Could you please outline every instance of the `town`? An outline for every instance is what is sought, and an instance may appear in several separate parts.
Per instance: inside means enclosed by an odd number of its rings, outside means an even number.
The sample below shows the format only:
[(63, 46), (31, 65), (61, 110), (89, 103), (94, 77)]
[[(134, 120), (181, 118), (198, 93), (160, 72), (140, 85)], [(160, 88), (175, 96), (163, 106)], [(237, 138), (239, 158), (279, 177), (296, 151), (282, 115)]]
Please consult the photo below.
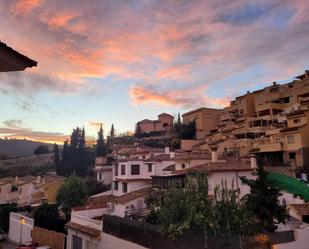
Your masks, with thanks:
[(0, 249), (278, 249), (307, 249), (309, 242), (309, 92), (307, 3), (300, 1), (293, 3), (230, 3), (223, 1), (162, 2), (158, 1), (95, 1), (86, 4), (79, 1), (68, 3), (17, 0), (0, 2), (0, 26), (6, 28), (0, 41)]
[[(174, 117), (166, 113), (159, 114), (156, 120), (145, 119), (137, 122), (134, 134), (129, 142), (115, 135), (113, 125), (106, 140), (101, 126), (95, 148), (95, 159), (93, 167), (87, 160), (87, 154), (84, 129), (76, 128), (60, 150), (56, 143), (53, 149), (53, 162), (56, 169), (32, 175), (4, 177), (0, 179), (1, 223), (3, 236), (7, 231), (7, 239), (16, 244), (24, 244), (31, 248), (36, 244), (46, 245), (52, 248), (177, 248), (177, 246), (195, 248), (204, 248), (204, 242), (210, 248), (264, 248), (268, 243), (277, 248), (305, 248), (308, 239), (309, 195), (308, 179), (309, 151), (309, 70), (285, 85), (274, 82), (269, 86), (237, 97), (227, 107), (220, 109), (202, 107)], [(191, 201), (190, 205), (206, 205), (201, 211), (196, 210), (197, 214), (202, 215), (202, 225), (194, 224), (177, 231), (188, 214), (184, 201)], [(255, 200), (256, 209), (265, 208), (270, 213), (269, 217), (258, 210), (252, 209), (253, 214), (242, 214), (246, 197)], [(92, 175), (102, 192), (89, 195), (83, 178)], [(212, 222), (218, 222), (216, 233), (220, 234), (221, 239), (216, 238), (214, 231), (207, 222), (214, 215), (210, 209), (219, 209), (224, 203), (221, 216), (216, 218)], [(36, 64), (3, 44), (1, 49), (6, 49), (13, 59), (18, 58), (26, 67)], [(268, 236), (265, 241), (256, 236), (264, 230)], [(44, 155), (44, 146), (36, 148), (37, 156)], [(201, 195), (202, 200), (196, 199), (183, 200), (191, 195)], [(256, 219), (266, 222), (260, 231)], [(191, 229), (197, 229), (196, 234), (192, 235)], [(202, 239), (205, 230), (208, 238)], [(267, 197), (274, 200), (262, 200)], [(268, 193), (268, 189), (272, 189), (272, 193)], [(172, 229), (172, 225), (176, 226), (176, 230)], [(234, 241), (235, 236), (240, 238)], [(273, 201), (272, 205), (266, 203)]]

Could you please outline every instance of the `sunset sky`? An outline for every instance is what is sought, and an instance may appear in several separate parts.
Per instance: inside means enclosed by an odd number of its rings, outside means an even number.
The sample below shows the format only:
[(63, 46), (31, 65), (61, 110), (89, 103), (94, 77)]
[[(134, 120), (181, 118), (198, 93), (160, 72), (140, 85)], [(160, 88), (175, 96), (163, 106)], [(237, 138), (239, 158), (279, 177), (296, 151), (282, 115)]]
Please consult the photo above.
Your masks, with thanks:
[(235, 0), (174, 1), (136, 0), (93, 0), (89, 1), (75, 0), (0, 0), (0, 40), (16, 50), (37, 61), (38, 66), (22, 72), (0, 73), (0, 136), (26, 137), (32, 139), (48, 141), (61, 141), (75, 126), (84, 126), (88, 135), (95, 135), (100, 122), (108, 131), (113, 122), (118, 133), (133, 129), (136, 121), (146, 118), (155, 119), (157, 114), (164, 112), (172, 114), (182, 113), (197, 107), (224, 107), (236, 96), (269, 85), (272, 81), (287, 82), (294, 76), (301, 74), (309, 67), (309, 0)]

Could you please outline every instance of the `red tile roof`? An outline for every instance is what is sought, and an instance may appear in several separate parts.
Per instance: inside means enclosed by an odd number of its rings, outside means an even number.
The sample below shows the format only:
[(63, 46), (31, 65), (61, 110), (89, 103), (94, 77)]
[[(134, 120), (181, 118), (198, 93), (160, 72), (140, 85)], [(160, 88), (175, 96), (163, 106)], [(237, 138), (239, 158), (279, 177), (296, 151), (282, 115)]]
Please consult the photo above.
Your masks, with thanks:
[(192, 167), (187, 169), (175, 171), (176, 172), (185, 172), (189, 173), (200, 172), (213, 172), (232, 171), (253, 171), (249, 164), (241, 162), (209, 162), (203, 164)]

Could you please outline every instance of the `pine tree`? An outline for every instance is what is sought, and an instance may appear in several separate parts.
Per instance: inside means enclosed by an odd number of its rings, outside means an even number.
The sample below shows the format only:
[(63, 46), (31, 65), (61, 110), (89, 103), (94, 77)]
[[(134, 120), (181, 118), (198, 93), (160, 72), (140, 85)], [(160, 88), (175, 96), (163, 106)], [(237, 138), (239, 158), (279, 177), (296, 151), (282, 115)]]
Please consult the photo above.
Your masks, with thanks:
[(245, 196), (244, 199), (249, 210), (250, 211), (255, 214), (259, 221), (262, 230), (266, 230), (266, 232), (273, 232), (277, 229), (276, 225), (280, 223), (284, 223), (287, 216), (285, 207), (281, 206), (278, 199), (281, 195), (280, 190), (273, 185), (272, 181), (267, 178), (268, 173), (264, 169), (262, 166), (259, 166), (257, 170), (257, 176), (256, 180), (247, 179), (246, 177), (241, 177), (241, 180), (246, 184), (250, 186), (250, 193)]
[(53, 158), (56, 169), (57, 174), (60, 175), (61, 175), (60, 159), (59, 154), (59, 149), (57, 144), (55, 142), (53, 150), (54, 152), (54, 158)]
[(96, 150), (96, 156), (98, 157), (107, 155), (106, 154), (106, 146), (104, 140), (104, 134), (102, 126), (102, 123), (99, 131), (98, 134), (98, 136)]

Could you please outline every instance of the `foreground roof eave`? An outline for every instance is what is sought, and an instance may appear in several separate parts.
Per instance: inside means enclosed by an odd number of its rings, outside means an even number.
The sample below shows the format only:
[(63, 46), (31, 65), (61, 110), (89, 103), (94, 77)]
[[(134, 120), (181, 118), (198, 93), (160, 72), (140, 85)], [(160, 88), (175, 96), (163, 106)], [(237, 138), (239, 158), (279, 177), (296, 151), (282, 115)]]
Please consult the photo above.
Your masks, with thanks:
[(29, 68), (34, 67), (36, 67), (38, 63), (37, 62), (22, 54), (8, 46), (4, 43), (0, 41), (0, 72), (18, 71), (22, 71), (29, 67)]

